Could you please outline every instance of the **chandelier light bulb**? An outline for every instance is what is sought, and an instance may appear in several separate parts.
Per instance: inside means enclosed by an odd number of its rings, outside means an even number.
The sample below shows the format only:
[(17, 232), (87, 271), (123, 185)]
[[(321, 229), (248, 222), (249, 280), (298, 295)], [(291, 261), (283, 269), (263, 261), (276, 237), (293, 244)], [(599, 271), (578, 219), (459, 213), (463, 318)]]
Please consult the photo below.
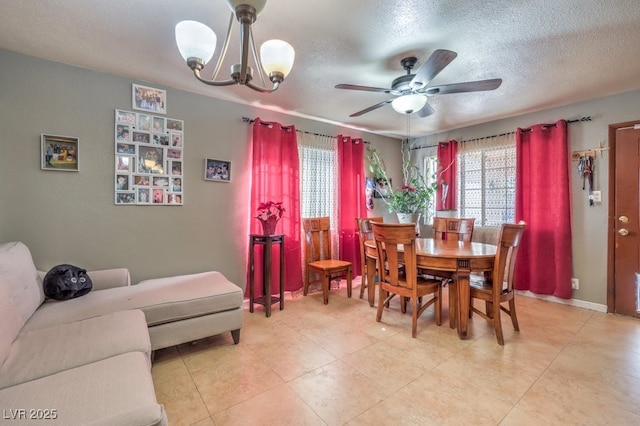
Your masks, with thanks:
[(280, 73), (285, 77), (287, 76), (292, 69), (295, 57), (295, 49), (288, 43), (281, 40), (274, 39), (264, 42), (260, 49), (260, 56), (263, 67), (267, 74)]
[(197, 58), (203, 62), (203, 65), (210, 61), (215, 51), (217, 39), (216, 35), (208, 26), (196, 21), (186, 20), (178, 23), (175, 28), (175, 36), (178, 49), (185, 61), (191, 58)]

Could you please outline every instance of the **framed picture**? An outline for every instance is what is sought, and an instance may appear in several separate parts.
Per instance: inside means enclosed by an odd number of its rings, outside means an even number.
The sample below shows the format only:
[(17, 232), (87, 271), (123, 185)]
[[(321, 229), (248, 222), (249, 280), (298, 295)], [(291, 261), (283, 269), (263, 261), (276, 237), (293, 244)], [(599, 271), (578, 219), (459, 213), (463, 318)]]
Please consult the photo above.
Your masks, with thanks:
[[(166, 91), (136, 84), (132, 84), (132, 108), (138, 110), (151, 112), (155, 113), (166, 114)], [(144, 116), (138, 116), (144, 120)]]
[(374, 198), (385, 198), (391, 196), (390, 189), (392, 185), (392, 179), (389, 177), (388, 181), (383, 178), (379, 178), (375, 180), (376, 186), (374, 193)]
[[(183, 169), (185, 165), (183, 159), (184, 139), (183, 128), (185, 123), (181, 120), (162, 117), (145, 112), (133, 112), (116, 110), (114, 128), (115, 160), (114, 188), (116, 205), (166, 205), (179, 206), (184, 204), (184, 182)], [(172, 123), (173, 131), (167, 128), (168, 121)]]
[(204, 179), (210, 181), (226, 182), (230, 182), (231, 172), (231, 163), (227, 161), (211, 159), (206, 158), (205, 161), (204, 170), (205, 168)]
[(45, 170), (68, 171), (79, 171), (79, 140), (75, 137), (71, 137), (41, 134), (41, 169)]

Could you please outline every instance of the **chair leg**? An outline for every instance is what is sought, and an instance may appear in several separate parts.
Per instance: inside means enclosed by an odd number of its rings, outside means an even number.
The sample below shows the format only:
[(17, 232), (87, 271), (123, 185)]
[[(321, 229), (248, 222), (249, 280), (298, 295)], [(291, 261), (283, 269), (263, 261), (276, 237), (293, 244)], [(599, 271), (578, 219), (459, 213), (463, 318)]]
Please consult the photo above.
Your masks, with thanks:
[(376, 321), (379, 322), (381, 321), (382, 315), (385, 305), (386, 293), (383, 289), (382, 286), (379, 287), (378, 304), (376, 316)]
[(308, 291), (310, 275), (310, 272), (307, 268), (305, 275), (305, 277), (303, 289), (303, 295), (306, 296), (308, 295)]
[(363, 299), (365, 288), (368, 287), (367, 276), (367, 272), (363, 269), (361, 277), (360, 295), (359, 298), (362, 299)]
[(327, 272), (323, 273), (322, 282), (323, 300), (325, 305), (328, 304), (329, 291), (330, 283), (330, 277), (329, 275)]
[(502, 329), (500, 310), (500, 304), (498, 303), (493, 304), (492, 319), (496, 335), (497, 340), (500, 346), (504, 346), (504, 339)]
[(441, 319), (442, 311), (442, 286), (438, 286), (438, 291), (433, 295), (436, 296), (434, 311), (435, 309), (435, 319), (436, 325), (440, 326), (442, 321)]
[(401, 307), (401, 311), (403, 314), (406, 313), (407, 309), (407, 298), (406, 298), (403, 296), (402, 295), (400, 299)]
[(347, 292), (348, 298), (351, 298), (352, 296), (352, 269), (350, 266), (347, 270)]
[[(412, 337), (415, 338), (417, 337), (417, 330), (418, 308), (418, 302), (417, 297), (412, 297), (411, 299), (412, 313)], [(406, 308), (405, 306), (405, 310), (406, 312)]]
[(510, 318), (511, 316), (512, 323), (515, 331), (520, 331), (516, 313), (515, 299), (512, 298), (509, 302)]

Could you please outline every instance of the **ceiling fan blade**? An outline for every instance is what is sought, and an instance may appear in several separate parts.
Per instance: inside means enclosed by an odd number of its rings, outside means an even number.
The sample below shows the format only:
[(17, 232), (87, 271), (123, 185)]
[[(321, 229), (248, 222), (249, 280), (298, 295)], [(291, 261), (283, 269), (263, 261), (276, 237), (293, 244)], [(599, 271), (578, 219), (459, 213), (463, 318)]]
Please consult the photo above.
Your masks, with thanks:
[(381, 88), (366, 86), (347, 84), (339, 84), (334, 87), (338, 89), (343, 89), (363, 91), (379, 92), (391, 94), (393, 90), (389, 89)]
[(357, 112), (350, 115), (350, 117), (356, 117), (364, 114), (379, 108), (387, 104), (391, 103), (394, 99), (390, 99), (385, 101), (384, 101), (367, 108), (363, 110)]
[(436, 95), (457, 93), (481, 91), (488, 91), (497, 89), (502, 84), (502, 79), (492, 79), (475, 81), (458, 83), (430, 87), (426, 90), (422, 92), (428, 95)]
[(430, 103), (426, 103), (424, 107), (417, 111), (418, 116), (422, 117), (423, 118), (433, 114), (436, 111), (428, 104)]
[(457, 57), (457, 53), (449, 50), (439, 49), (434, 51), (425, 63), (419, 68), (411, 82), (410, 85), (412, 89), (417, 90), (428, 85), (434, 77), (440, 73), (443, 69)]

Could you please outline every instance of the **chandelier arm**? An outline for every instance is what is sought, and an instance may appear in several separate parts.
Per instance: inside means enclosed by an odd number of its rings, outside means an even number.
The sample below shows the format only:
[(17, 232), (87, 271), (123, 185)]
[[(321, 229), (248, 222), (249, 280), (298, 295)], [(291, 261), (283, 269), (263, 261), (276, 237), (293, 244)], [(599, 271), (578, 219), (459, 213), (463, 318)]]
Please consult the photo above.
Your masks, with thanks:
[(249, 81), (244, 84), (248, 87), (259, 92), (266, 93), (271, 93), (277, 90), (280, 84), (279, 82), (275, 82), (273, 83), (273, 87), (272, 89), (268, 89), (265, 87), (261, 87), (252, 83), (253, 82)]
[(263, 67), (259, 56), (256, 49), (255, 42), (253, 35), (252, 28), (250, 27), (249, 35), (251, 48), (253, 55), (254, 60), (258, 69), (258, 74), (260, 78), (263, 87), (266, 87), (265, 76)]
[(201, 82), (208, 85), (215, 86), (226, 86), (236, 84), (238, 83), (233, 79), (226, 80), (222, 81), (218, 81), (208, 80), (204, 78), (201, 77), (200, 73), (200, 69), (194, 67), (193, 72), (195, 77)]
[(231, 12), (229, 22), (227, 33), (222, 49), (215, 68), (211, 78), (211, 80), (215, 80), (217, 77), (220, 70), (222, 64), (226, 56), (232, 32), (233, 24), (235, 16), (233, 12)]

